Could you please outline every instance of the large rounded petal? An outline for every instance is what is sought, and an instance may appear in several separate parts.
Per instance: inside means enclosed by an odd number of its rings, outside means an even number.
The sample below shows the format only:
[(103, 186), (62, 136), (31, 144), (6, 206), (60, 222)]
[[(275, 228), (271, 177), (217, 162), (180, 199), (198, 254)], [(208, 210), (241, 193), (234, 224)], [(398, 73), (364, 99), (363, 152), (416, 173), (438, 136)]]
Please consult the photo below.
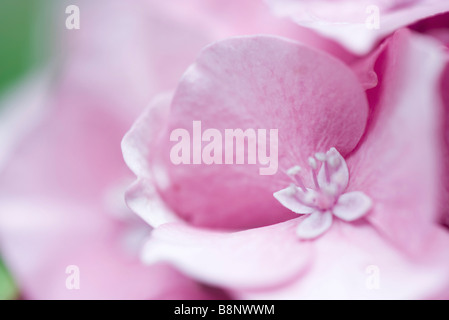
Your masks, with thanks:
[(355, 191), (362, 191), (373, 201), (373, 208), (367, 217), (378, 229), (403, 247), (411, 251), (419, 250), (424, 241), (429, 235), (439, 215), (438, 203), (442, 194), (441, 179), (443, 150), (441, 117), (442, 113), (441, 102), (439, 95), (439, 79), (446, 60), (440, 47), (431, 40), (405, 31), (396, 33), (378, 63), (377, 72), (381, 75), (380, 86), (369, 94), (372, 110), (366, 135), (361, 141), (360, 146), (348, 160), (351, 180), (348, 189)]
[(295, 229), (298, 223), (298, 219), (271, 226), (232, 233), (228, 232), (204, 230), (177, 223), (163, 225), (155, 230), (143, 251), (143, 260), (149, 263), (162, 262), (168, 262), (175, 266), (188, 275), (204, 282), (226, 288), (238, 288), (243, 289), (266, 288), (287, 282), (299, 274), (307, 267), (310, 256), (309, 247), (307, 243), (300, 244), (300, 240), (296, 237)]
[(225, 288), (233, 297), (243, 299), (405, 299), (446, 298), (449, 287), (449, 252), (445, 249), (449, 244), (449, 234), (439, 226), (434, 227), (431, 235), (424, 241), (425, 251), (413, 256), (408, 255), (393, 244), (366, 221), (359, 221), (350, 223), (335, 219), (331, 228), (322, 236), (310, 241), (300, 240), (295, 233), (297, 226), (304, 221), (303, 217), (275, 225), (233, 233), (203, 230), (180, 224), (166, 224), (156, 229), (143, 252), (143, 259), (149, 263), (168, 262), (184, 273), (200, 281)]
[(449, 3), (445, 0), (345, 0), (341, 1), (323, 0), (266, 0), (276, 15), (283, 17), (289, 17), (298, 24), (314, 29), (321, 34), (337, 41), (348, 49), (357, 54), (363, 55), (369, 52), (379, 40), (399, 29), (425, 18), (449, 11)]
[[(295, 217), (272, 197), (273, 192), (280, 190), (289, 182), (284, 171), (295, 165), (306, 165), (308, 156), (335, 146), (344, 156), (354, 148), (363, 132), (367, 116), (367, 103), (362, 87), (352, 71), (338, 60), (300, 44), (278, 38), (266, 36), (231, 38), (207, 47), (184, 75), (176, 91), (171, 105), (169, 122), (162, 134), (156, 148), (148, 155), (161, 196), (177, 214), (192, 224), (211, 227), (243, 228), (265, 225)], [(175, 143), (169, 139), (174, 129), (185, 129), (193, 138), (193, 121), (201, 121), (202, 131), (215, 128), (224, 139), (226, 129), (253, 130), (255, 137), (258, 133), (267, 138), (266, 149), (278, 146), (278, 156), (273, 152), (271, 160), (274, 175), (261, 175), (260, 168), (266, 168), (269, 164), (248, 164), (248, 152), (245, 153), (244, 164), (235, 165), (236, 157), (231, 158), (234, 164), (190, 165), (182, 164), (176, 165), (171, 162), (170, 151)], [(201, 149), (193, 146), (191, 156), (201, 161)], [(223, 159), (229, 150), (224, 141), (220, 147)], [(277, 141), (269, 136), (271, 130), (277, 130)], [(259, 152), (264, 143), (259, 139)], [(312, 177), (303, 177), (310, 182)]]

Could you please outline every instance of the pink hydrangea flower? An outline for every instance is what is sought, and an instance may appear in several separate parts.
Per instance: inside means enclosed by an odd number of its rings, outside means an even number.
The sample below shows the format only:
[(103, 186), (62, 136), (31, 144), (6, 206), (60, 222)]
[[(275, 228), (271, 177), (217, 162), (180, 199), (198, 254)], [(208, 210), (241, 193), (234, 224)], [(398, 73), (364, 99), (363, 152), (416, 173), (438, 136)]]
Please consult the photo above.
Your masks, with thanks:
[[(402, 30), (389, 39), (369, 57), (358, 62), (357, 70), (376, 74), (378, 85), (367, 91), (351, 68), (327, 54), (285, 39), (262, 36), (235, 38), (216, 43), (206, 48), (183, 76), (175, 92), (158, 97), (126, 135), (122, 144), (125, 161), (138, 178), (126, 195), (128, 206), (155, 228), (142, 254), (147, 263), (167, 261), (186, 274), (203, 282), (223, 288), (238, 298), (418, 298), (447, 297), (449, 285), (448, 255), (449, 234), (440, 223), (442, 213), (440, 201), (445, 191), (440, 187), (444, 163), (443, 127), (439, 83), (446, 61), (445, 53), (430, 39)], [(273, 176), (260, 176), (257, 165), (175, 165), (170, 160), (170, 134), (176, 127), (192, 131), (192, 120), (200, 120), (205, 127), (220, 130), (227, 128), (277, 128), (279, 132), (279, 171)], [(380, 271), (380, 287), (373, 288), (367, 284), (369, 271), (373, 268)], [(297, 168), (310, 168), (311, 174)], [(289, 187), (291, 177), (296, 187)], [(295, 219), (295, 213), (306, 214)]]
[(377, 42), (398, 29), (414, 23), (425, 18), (449, 11), (449, 3), (445, 0), (342, 0), (338, 1), (328, 0), (266, 0), (267, 4), (272, 8), (274, 13), (281, 17), (289, 17), (300, 25), (311, 28), (323, 35), (335, 40), (351, 51), (357, 54), (366, 54), (375, 46)]
[[(0, 128), (0, 177), (0, 247), (2, 256), (16, 279), (24, 298), (41, 299), (132, 299), (180, 299), (225, 298), (222, 292), (212, 290), (181, 274), (171, 266), (160, 264), (149, 267), (143, 266), (137, 256), (144, 239), (152, 230), (125, 206), (123, 197), (124, 187), (132, 179), (123, 161), (120, 149), (121, 138), (137, 115), (155, 93), (175, 86), (182, 73), (203, 46), (224, 36), (261, 30), (283, 33), (288, 31), (289, 23), (272, 18), (268, 9), (258, 1), (249, 1), (244, 12), (240, 12), (239, 1), (226, 1), (231, 7), (223, 11), (223, 1), (146, 1), (87, 1), (76, 1), (81, 10), (81, 29), (74, 31), (64, 31), (61, 43), (62, 63), (30, 79), (12, 94), (8, 104), (15, 115), (0, 118), (6, 124)], [(80, 268), (80, 290), (70, 290), (66, 287), (67, 267), (73, 265)], [(245, 19), (248, 10), (254, 13), (254, 19)]]

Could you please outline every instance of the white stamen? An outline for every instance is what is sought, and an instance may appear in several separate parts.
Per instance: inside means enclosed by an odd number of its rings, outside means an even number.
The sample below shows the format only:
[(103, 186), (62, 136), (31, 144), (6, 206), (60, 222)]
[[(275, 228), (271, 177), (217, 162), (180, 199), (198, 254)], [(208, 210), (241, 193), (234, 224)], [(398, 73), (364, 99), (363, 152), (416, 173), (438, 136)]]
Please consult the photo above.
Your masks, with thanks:
[(316, 159), (322, 162), (326, 161), (326, 157), (327, 158), (325, 153), (316, 153), (315, 156)]
[(340, 160), (339, 158), (334, 156), (335, 157), (330, 157), (328, 160), (329, 165), (333, 168), (337, 168), (340, 164)]
[(329, 164), (327, 160), (325, 163), (324, 161), (324, 168), (326, 181), (329, 183), (330, 181), (330, 175)]
[(291, 196), (295, 195), (297, 191), (297, 187), (293, 184), (290, 184), (290, 185), (287, 189), (288, 194)]
[(292, 180), (294, 182), (304, 191), (302, 192), (307, 192), (307, 190), (299, 174), (301, 171), (301, 167), (299, 166), (295, 166), (287, 170), (287, 174)]
[(292, 177), (300, 173), (301, 171), (301, 167), (296, 165), (297, 166), (292, 167), (289, 169), (288, 169), (286, 173), (291, 177)]
[(308, 163), (310, 167), (314, 170), (318, 169), (317, 168), (317, 164), (316, 160), (312, 157), (309, 157), (308, 159)]
[[(301, 167), (295, 166), (289, 169), (285, 172), (293, 182), (286, 190), (288, 195), (292, 197), (292, 201), (280, 202), (296, 213), (298, 204), (308, 207), (307, 213), (312, 211), (312, 215), (320, 215), (327, 214), (332, 217), (332, 214), (344, 221), (351, 221), (359, 218), (361, 216), (356, 216), (360, 210), (355, 210), (351, 209), (352, 203), (347, 201), (360, 201), (354, 200), (350, 197), (343, 200), (344, 194), (348, 184), (349, 174), (345, 160), (334, 147), (329, 150), (325, 153), (319, 152), (313, 156), (308, 158), (308, 166), (312, 176), (315, 187), (307, 189), (304, 184), (302, 178), (306, 172), (302, 172)], [(363, 209), (362, 215), (368, 211)], [(347, 211), (340, 206), (346, 206)], [(349, 192), (347, 196), (355, 192)], [(315, 226), (309, 225), (310, 229)], [(318, 184), (318, 175), (320, 179)]]
[(324, 192), (329, 195), (333, 196), (337, 195), (338, 191), (338, 189), (336, 185), (332, 184), (329, 184), (322, 187), (323, 192)]
[(337, 172), (333, 174), (332, 178), (332, 182), (340, 186), (345, 182), (346, 178), (343, 172)]
[(313, 207), (316, 205), (317, 199), (316, 194), (312, 192), (306, 193), (303, 200), (305, 205)]
[(320, 187), (318, 182), (316, 168), (317, 170), (317, 164), (316, 160), (312, 157), (309, 157), (308, 159), (309, 165), (312, 169), (312, 179), (313, 177), (314, 184), (317, 190), (320, 190)]

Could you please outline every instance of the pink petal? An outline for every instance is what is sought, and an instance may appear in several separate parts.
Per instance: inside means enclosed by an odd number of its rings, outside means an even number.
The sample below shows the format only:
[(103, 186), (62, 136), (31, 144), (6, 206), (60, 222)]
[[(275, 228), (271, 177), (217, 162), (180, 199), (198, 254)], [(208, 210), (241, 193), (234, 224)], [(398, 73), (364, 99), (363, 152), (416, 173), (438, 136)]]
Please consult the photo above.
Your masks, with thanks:
[[(238, 0), (192, 0), (187, 2), (183, 0), (160, 1), (156, 0), (123, 1), (119, 0), (77, 0), (77, 4), (83, 12), (82, 27), (75, 32), (64, 28), (61, 30), (66, 59), (63, 70), (67, 78), (63, 80), (71, 83), (73, 91), (95, 88), (93, 94), (104, 98), (111, 104), (119, 104), (127, 108), (127, 119), (135, 119), (152, 97), (161, 92), (175, 88), (184, 71), (192, 62), (203, 47), (217, 40), (236, 35), (266, 33), (293, 38), (299, 33), (313, 34), (298, 30), (298, 26), (286, 19), (278, 19), (272, 15), (269, 8), (260, 0), (247, 0), (244, 5)], [(66, 14), (56, 14), (58, 25), (65, 25)], [(246, 16), (251, 11), (251, 20)]]
[(372, 207), (372, 202), (370, 198), (362, 192), (355, 191), (346, 193), (340, 196), (336, 204), (332, 210), (333, 214), (339, 218), (345, 221), (353, 221), (358, 219), (367, 214)]
[(236, 290), (233, 294), (239, 299), (430, 299), (434, 298), (447, 299), (449, 290), (449, 254), (447, 248), (449, 244), (448, 234), (436, 225), (429, 236), (425, 241), (425, 250), (411, 258), (396, 248), (386, 239), (368, 224), (363, 222), (349, 223), (336, 219), (331, 229), (324, 235), (313, 241), (300, 243), (308, 243), (312, 248), (313, 261), (308, 269), (295, 279), (283, 285), (267, 290)]
[[(115, 104), (108, 105), (110, 109), (104, 107), (104, 100), (86, 99), (87, 95), (83, 94), (76, 98), (65, 91), (70, 87), (61, 86), (62, 92), (52, 92), (51, 98), (42, 102), (52, 113), (39, 113), (42, 118), (14, 148), (0, 173), (0, 251), (5, 262), (9, 267), (21, 290), (24, 297), (34, 299), (125, 299), (210, 297), (199, 284), (181, 275), (168, 266), (144, 267), (137, 258), (136, 252), (140, 247), (138, 241), (143, 231), (148, 234), (150, 228), (132, 215), (123, 202), (123, 192), (117, 192), (110, 197), (110, 191), (130, 178), (122, 159), (119, 144), (125, 129), (129, 124), (126, 116), (116, 116), (126, 113)], [(79, 266), (80, 273), (80, 290), (69, 290), (66, 286), (66, 268), (71, 265)], [(46, 96), (41, 92), (36, 96)]]
[(410, 27), (413, 30), (429, 35), (439, 40), (449, 48), (449, 32), (448, 27), (449, 15), (449, 11), (447, 13), (436, 15), (426, 19), (418, 22)]
[(316, 211), (306, 217), (303, 221), (301, 221), (296, 231), (297, 236), (301, 239), (307, 240), (308, 239), (313, 239), (321, 235), (325, 232), (331, 227), (333, 218), (332, 217), (332, 213), (329, 211), (324, 212)]
[(272, 226), (232, 233), (207, 231), (181, 224), (165, 224), (154, 231), (143, 253), (143, 258), (147, 263), (151, 263), (163, 261), (171, 263), (184, 273), (203, 282), (223, 287), (244, 288), (265, 288), (283, 283), (302, 272), (310, 257), (307, 244), (300, 245), (294, 231), (299, 220), (296, 219)]
[(381, 56), (377, 72), (381, 75), (379, 87), (370, 93), (372, 113), (366, 135), (353, 155), (347, 160), (351, 178), (349, 190), (365, 192), (373, 200), (373, 208), (368, 218), (381, 232), (409, 251), (417, 250), (431, 231), (439, 213), (438, 202), (442, 193), (440, 185), (440, 173), (442, 169), (441, 118), (441, 104), (438, 88), (439, 80), (445, 61), (441, 48), (432, 41), (406, 31), (397, 33), (391, 40), (385, 53)]
[(144, 220), (152, 226), (156, 227), (164, 223), (178, 221), (179, 219), (165, 203), (160, 197), (158, 192), (155, 188), (154, 183), (155, 176), (159, 176), (159, 181), (162, 179), (160, 175), (164, 173), (157, 170), (153, 173), (146, 159), (152, 155), (151, 151), (155, 149), (155, 142), (162, 129), (162, 125), (166, 122), (169, 114), (169, 104), (172, 94), (161, 94), (155, 98), (150, 105), (132, 127), (122, 140), (122, 150), (126, 164), (139, 178), (127, 191), (125, 196), (127, 205)]
[[(369, 52), (379, 40), (392, 33), (396, 30), (420, 20), (440, 13), (449, 11), (449, 3), (445, 0), (433, 0), (429, 1), (415, 0), (376, 1), (370, 0), (346, 0), (342, 1), (322, 0), (265, 0), (277, 15), (283, 17), (289, 17), (298, 24), (311, 28), (323, 35), (335, 40), (348, 49), (357, 54), (363, 55)], [(367, 22), (374, 11), (368, 11), (371, 5), (378, 6), (380, 22), (379, 28), (367, 28)]]
[(363, 86), (366, 90), (371, 89), (377, 86), (378, 82), (378, 76), (374, 70), (375, 64), (378, 60), (380, 54), (385, 51), (386, 41), (378, 46), (369, 54), (360, 58), (354, 60), (350, 62), (351, 69), (355, 72)]
[(133, 172), (137, 176), (147, 179), (151, 179), (152, 177), (151, 169), (146, 160), (147, 157), (151, 156), (151, 151), (155, 146), (157, 138), (163, 128), (163, 123), (168, 121), (169, 113), (169, 104), (172, 98), (171, 94), (166, 93), (156, 96), (151, 103), (126, 134), (121, 143), (124, 159), (127, 165)]
[[(443, 205), (443, 221), (449, 228), (449, 116), (448, 118), (449, 110), (449, 62), (445, 69), (440, 88), (445, 108), (445, 134), (444, 139), (445, 145), (444, 162), (445, 168), (444, 170), (446, 178), (444, 182), (445, 189), (445, 193), (443, 197), (444, 204)], [(448, 38), (449, 39), (449, 32), (447, 32)], [(449, 47), (449, 40), (447, 46)]]
[(148, 224), (153, 227), (157, 227), (165, 223), (181, 221), (180, 219), (164, 202), (160, 197), (157, 191), (150, 181), (143, 179), (139, 179), (129, 187), (125, 194), (126, 203), (131, 210), (136, 213)]
[[(298, 200), (298, 196), (292, 193), (291, 187), (289, 187), (276, 192), (273, 195), (282, 205), (295, 213), (300, 214), (307, 214), (312, 213), (315, 209), (307, 206), (303, 204)], [(303, 195), (303, 191), (299, 188), (295, 187), (297, 188), (296, 192)], [(314, 192), (311, 189), (310, 192)]]
[[(281, 206), (271, 195), (287, 185), (287, 178), (283, 172), (294, 165), (307, 165), (307, 157), (319, 150), (326, 150), (334, 145), (343, 155), (354, 149), (364, 129), (367, 115), (365, 95), (358, 81), (350, 69), (330, 56), (290, 41), (269, 36), (256, 36), (231, 39), (216, 43), (206, 48), (200, 55), (196, 63), (190, 67), (181, 80), (172, 102), (170, 120), (157, 147), (158, 153), (150, 160), (154, 169), (163, 179), (156, 183), (163, 199), (177, 214), (194, 225), (225, 228), (242, 228), (266, 225), (292, 218), (292, 214)], [(223, 133), (225, 129), (279, 129), (279, 165), (276, 175), (259, 175), (259, 165), (173, 165), (169, 159), (171, 145), (169, 136), (173, 129), (183, 128), (192, 133), (193, 120), (202, 121), (202, 131), (212, 127)]]
[[(393, 245), (364, 220), (350, 224), (337, 219), (325, 235), (312, 241), (300, 241), (295, 234), (295, 228), (305, 218), (299, 218), (272, 226), (235, 233), (228, 233), (207, 231), (179, 224), (167, 224), (158, 228), (149, 242), (143, 256), (148, 262), (167, 261), (185, 273), (198, 280), (225, 288), (235, 298), (264, 299), (407, 299), (446, 298), (449, 287), (449, 253), (445, 249), (449, 244), (449, 238), (447, 232), (436, 226), (429, 237), (423, 241), (424, 250), (411, 257)], [(380, 277), (377, 289), (375, 279), (370, 279), (374, 272), (378, 272)]]
[[(71, 203), (58, 202), (53, 199), (33, 199), (29, 196), (26, 200), (18, 199), (2, 200), (0, 207), (0, 237), (2, 254), (19, 286), (24, 297), (31, 299), (194, 299), (214, 298), (214, 294), (205, 292), (200, 285), (180, 274), (167, 265), (160, 265), (145, 267), (126, 250), (119, 237), (124, 228), (107, 213), (100, 213), (97, 208)], [(80, 274), (80, 290), (66, 288), (67, 267), (72, 265), (78, 266)]]
[[(100, 0), (96, 1), (79, 0), (77, 4), (82, 12), (82, 27), (75, 32), (62, 28), (62, 40), (66, 53), (63, 69), (63, 83), (68, 82), (71, 88), (67, 93), (77, 96), (87, 91), (92, 96), (99, 97), (109, 105), (119, 105), (128, 112), (121, 115), (131, 121), (136, 118), (154, 95), (165, 90), (171, 90), (177, 83), (179, 78), (203, 46), (219, 38), (212, 26), (203, 21), (196, 25), (191, 21), (192, 17), (186, 14), (179, 16), (173, 14), (173, 6), (169, 8), (160, 5), (160, 1), (149, 0), (141, 1)], [(65, 25), (66, 15), (57, 14), (58, 24)], [(187, 10), (189, 6), (178, 1), (176, 5), (179, 11)]]

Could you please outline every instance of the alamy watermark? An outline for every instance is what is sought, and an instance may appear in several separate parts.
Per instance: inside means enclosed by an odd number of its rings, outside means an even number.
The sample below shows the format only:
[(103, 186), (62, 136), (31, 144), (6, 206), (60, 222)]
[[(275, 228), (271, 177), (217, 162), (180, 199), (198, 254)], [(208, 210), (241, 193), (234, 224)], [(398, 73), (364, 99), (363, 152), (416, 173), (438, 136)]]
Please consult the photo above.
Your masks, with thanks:
[(366, 8), (365, 13), (368, 15), (365, 21), (365, 25), (367, 29), (372, 30), (376, 30), (380, 29), (380, 8), (375, 5), (371, 5)]
[(367, 289), (370, 290), (379, 290), (380, 288), (380, 270), (379, 266), (375, 265), (370, 265), (366, 267), (365, 271), (368, 276), (367, 277), (365, 283)]
[(70, 265), (66, 267), (65, 273), (68, 274), (65, 284), (67, 289), (69, 290), (80, 289), (80, 270), (78, 266), (76, 265)]
[(186, 165), (195, 164), (218, 165), (246, 164), (253, 165), (259, 164), (259, 175), (274, 175), (278, 169), (278, 129), (259, 129), (225, 129), (223, 133), (219, 129), (210, 128), (203, 131), (201, 121), (192, 121), (192, 137), (187, 129), (179, 128), (172, 131), (170, 135), (170, 141), (178, 143), (173, 145), (170, 151), (170, 158), (173, 164), (178, 165), (182, 164)]
[(78, 6), (74, 5), (70, 5), (66, 7), (65, 13), (68, 14), (65, 23), (67, 29), (70, 30), (76, 29), (80, 29), (80, 10)]

